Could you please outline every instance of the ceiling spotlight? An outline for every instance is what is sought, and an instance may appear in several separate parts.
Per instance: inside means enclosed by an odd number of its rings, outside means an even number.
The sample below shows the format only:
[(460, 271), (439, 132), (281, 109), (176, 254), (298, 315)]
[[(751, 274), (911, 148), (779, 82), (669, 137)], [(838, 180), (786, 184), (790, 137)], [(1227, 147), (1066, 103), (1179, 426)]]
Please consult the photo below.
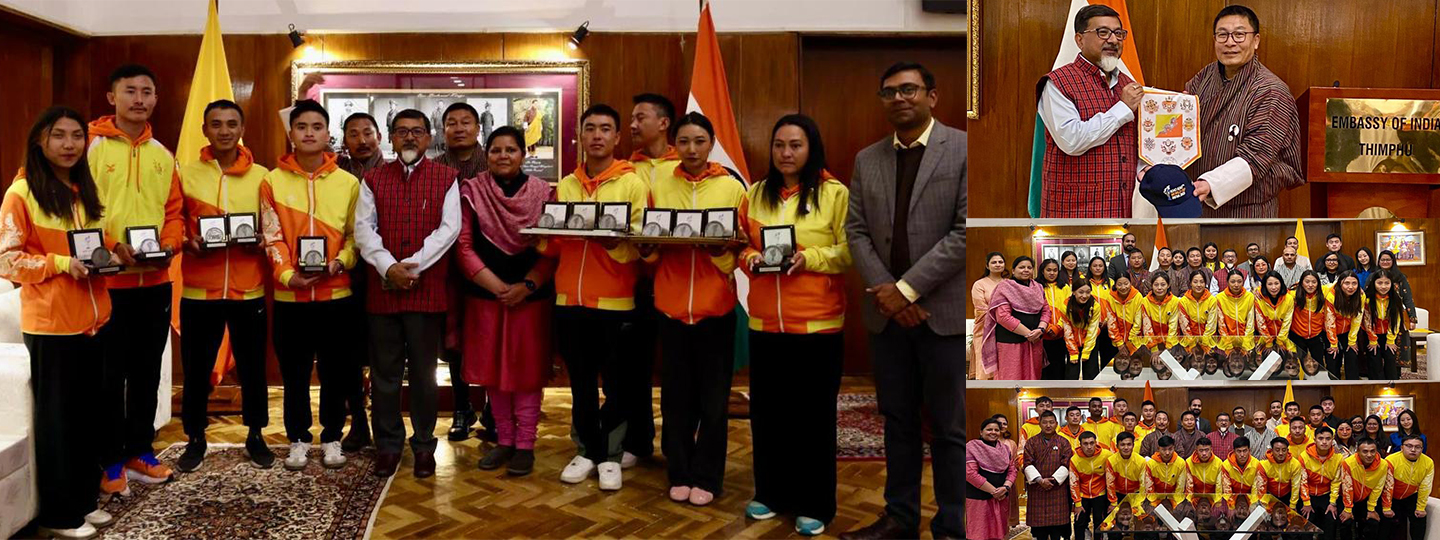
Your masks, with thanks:
[(576, 29), (568, 41), (569, 48), (573, 50), (578, 49), (580, 45), (587, 37), (590, 32), (588, 28), (589, 21), (587, 20)]
[(288, 36), (291, 43), (294, 48), (299, 48), (304, 43), (304, 39), (301, 34), (296, 28), (294, 24), (290, 24)]

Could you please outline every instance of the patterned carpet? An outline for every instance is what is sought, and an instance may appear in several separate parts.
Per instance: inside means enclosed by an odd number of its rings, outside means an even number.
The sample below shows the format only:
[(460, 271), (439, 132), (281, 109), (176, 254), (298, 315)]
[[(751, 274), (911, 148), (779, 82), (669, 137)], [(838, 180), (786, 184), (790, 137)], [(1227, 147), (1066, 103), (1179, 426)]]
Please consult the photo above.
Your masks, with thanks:
[[(879, 412), (876, 395), (872, 393), (841, 393), (837, 400), (837, 459), (844, 461), (881, 461), (885, 460), (884, 439), (884, 419)], [(927, 460), (930, 456), (930, 447), (927, 443), (923, 449)]]
[[(285, 470), (282, 462), (289, 450), (284, 446), (271, 446), (278, 456), (275, 465), (268, 470), (253, 467), (241, 445), (211, 443), (203, 467), (194, 473), (178, 473), (175, 481), (157, 486), (131, 482), (132, 496), (113, 500), (104, 507), (117, 518), (113, 526), (103, 529), (100, 538), (112, 540), (165, 538), (179, 540), (224, 539), (291, 539), (358, 540), (368, 538), (377, 509), (391, 481), (373, 476), (373, 451), (349, 455), (349, 461), (343, 468), (332, 470), (321, 467), (319, 447), (312, 449), (310, 466), (299, 472)], [(185, 447), (177, 442), (157, 456), (172, 467)]]

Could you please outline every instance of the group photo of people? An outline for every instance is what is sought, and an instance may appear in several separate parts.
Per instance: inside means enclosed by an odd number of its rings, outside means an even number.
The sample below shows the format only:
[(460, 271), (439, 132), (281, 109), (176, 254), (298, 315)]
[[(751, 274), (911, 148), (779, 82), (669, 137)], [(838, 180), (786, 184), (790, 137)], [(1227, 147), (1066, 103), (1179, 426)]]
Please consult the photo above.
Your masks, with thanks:
[[(1434, 462), (1422, 424), (1426, 412), (1414, 410), (1415, 403), (1430, 396), (1430, 384), (1416, 384), (1398, 388), (1378, 386), (1262, 386), (1250, 390), (1165, 388), (1085, 389), (983, 389), (970, 392), (970, 405), (989, 404), (999, 407), (966, 414), (980, 436), (967, 442), (967, 537), (977, 540), (1091, 538), (1163, 538), (1176, 531), (1200, 531), (1212, 538), (1230, 538), (1234, 531), (1291, 533), (1280, 537), (1419, 540), (1426, 538), (1427, 506), (1434, 480)], [(1188, 516), (1191, 528), (1178, 525)]]
[[(737, 331), (747, 335), (755, 495), (743, 504), (744, 520), (785, 518), (802, 537), (823, 534), (837, 512), (837, 400), (842, 374), (848, 271), (862, 278), (889, 472), (885, 511), (841, 538), (917, 538), (922, 525), (921, 474), (933, 466), (938, 507), (926, 521), (933, 538), (962, 538), (961, 336), (965, 136), (930, 114), (944, 84), (920, 63), (900, 62), (873, 76), (875, 106), (884, 110), (892, 134), (856, 155), (828, 155), (818, 122), (803, 114), (783, 114), (770, 132), (770, 167), (748, 181), (716, 161), (716, 123), (699, 111), (683, 112), (666, 96), (641, 92), (629, 103), (589, 104), (575, 129), (584, 160), (556, 185), (528, 175), (520, 168), (535, 142), (513, 125), (490, 129), (474, 106), (456, 100), (436, 116), (417, 109), (399, 110), (383, 128), (398, 159), (387, 162), (378, 148), (379, 120), (363, 110), (341, 118), (315, 100), (299, 99), (284, 111), (290, 152), (265, 164), (244, 144), (248, 119), (276, 113), (218, 99), (205, 106), (200, 160), (184, 166), (152, 135), (151, 116), (167, 82), (143, 64), (115, 68), (104, 91), (115, 109), (95, 120), (58, 105), (32, 119), (25, 164), (4, 197), (0, 277), (20, 284), (22, 325), (33, 371), (40, 533), (57, 537), (89, 537), (115, 520), (100, 504), (129, 496), (133, 486), (164, 484), (211, 466), (207, 432), (213, 368), (223, 341), (233, 353), (243, 398), (244, 456), (254, 468), (282, 467), (301, 476), (342, 469), (360, 453), (374, 451), (373, 476), (390, 478), (406, 463), (415, 480), (434, 477), (437, 469), (437, 361), (448, 361), (456, 403), (447, 439), (484, 438), (483, 454), (465, 471), (503, 471), (513, 478), (553, 470), (555, 481), (617, 492), (638, 460), (663, 460), (668, 481), (659, 499), (702, 508), (724, 496)], [(635, 234), (644, 208), (738, 208), (738, 235), (722, 245), (658, 245), (627, 239), (527, 234), (548, 202), (627, 202)], [(178, 287), (185, 449), (174, 460), (158, 458), (154, 423), (161, 352), (171, 338), (171, 299)], [(540, 464), (535, 450), (543, 398), (561, 359), (573, 401), (568, 419), (575, 443), (567, 462)], [(265, 438), (271, 419), (265, 372), (271, 346), (283, 377), (283, 432), (289, 448), (273, 451)], [(796, 246), (782, 273), (759, 273), (764, 227), (793, 229)], [(207, 219), (247, 219), (250, 227), (212, 237)], [(909, 212), (890, 205), (897, 181), (922, 204)], [(855, 178), (837, 180), (826, 164), (854, 160)], [(159, 238), (145, 251), (130, 235), (147, 227)], [(100, 238), (95, 250), (77, 251), (75, 237), (84, 232)], [(312, 376), (319, 376), (318, 438), (313, 429)], [(659, 416), (653, 415), (652, 368), (659, 369)], [(637, 151), (618, 157), (617, 142), (628, 135)], [(427, 158), (433, 139), (447, 140), (442, 156)], [(340, 147), (329, 146), (334, 123), (341, 125)], [(171, 285), (174, 256), (184, 286)], [(483, 388), (470, 402), (467, 384)]]
[[(998, 233), (996, 245), (1013, 245), (1014, 236), (1023, 236), (1028, 249), (1022, 252), (977, 250), (971, 260), (972, 347), (968, 351), (970, 378), (1003, 380), (1256, 379), (1398, 380), (1427, 378), (1426, 354), (1416, 350), (1428, 332), (1420, 322), (1433, 292), (1425, 286), (1431, 271), (1422, 251), (1399, 255), (1392, 223), (1383, 219), (1252, 224), (1202, 223), (1166, 226), (1083, 226), (985, 227), (978, 230)], [(1417, 238), (1423, 249), (1423, 231), (1405, 231), (1404, 237)]]

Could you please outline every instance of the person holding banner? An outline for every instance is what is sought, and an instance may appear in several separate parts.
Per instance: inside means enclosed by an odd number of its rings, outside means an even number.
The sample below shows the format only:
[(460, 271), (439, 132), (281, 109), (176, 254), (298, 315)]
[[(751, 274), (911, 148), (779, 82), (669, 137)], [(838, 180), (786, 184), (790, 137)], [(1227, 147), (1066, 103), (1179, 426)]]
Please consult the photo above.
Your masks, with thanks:
[(1288, 86), (1255, 57), (1261, 43), (1259, 19), (1250, 8), (1231, 4), (1218, 13), (1212, 25), (1217, 61), (1204, 67), (1185, 86), (1185, 92), (1199, 96), (1202, 155), (1187, 171), (1194, 184), (1194, 195), (1206, 205), (1202, 217), (1278, 218), (1280, 191), (1304, 185), (1299, 140), (1305, 135), (1300, 130), (1297, 108)]
[(1118, 13), (1108, 6), (1095, 4), (1081, 8), (1074, 19), (1075, 40), (1080, 50), (1074, 61), (1043, 76), (1037, 85), (1038, 113), (1046, 129), (1042, 183), (1041, 218), (1061, 218), (1130, 217), (1132, 195), (1136, 183), (1138, 144), (1134, 120), (1144, 89), (1120, 68), (1122, 51), (1128, 32), (1123, 27)]

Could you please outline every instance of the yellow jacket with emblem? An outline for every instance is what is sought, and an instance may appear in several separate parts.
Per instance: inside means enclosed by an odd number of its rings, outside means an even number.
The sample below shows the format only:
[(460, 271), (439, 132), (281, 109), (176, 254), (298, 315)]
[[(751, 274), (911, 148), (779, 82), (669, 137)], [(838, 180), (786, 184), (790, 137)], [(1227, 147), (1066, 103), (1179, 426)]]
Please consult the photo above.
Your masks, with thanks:
[[(639, 266), (639, 253), (628, 240), (607, 251), (600, 243), (582, 238), (546, 238), (539, 242), (537, 249), (545, 256), (559, 259), (553, 283), (556, 289), (556, 306), (577, 306), (612, 311), (629, 311), (635, 308), (634, 292)], [(631, 212), (631, 233), (639, 233), (638, 223), (648, 200), (648, 189), (629, 162), (617, 159), (612, 165), (593, 178), (588, 175), (583, 163), (571, 174), (563, 178), (557, 186), (557, 200), (561, 202), (629, 202)]]
[[(733, 275), (737, 265), (736, 253), (728, 251), (717, 257), (711, 255), (704, 246), (662, 245), (646, 260), (657, 263), (655, 279), (655, 307), (669, 318), (689, 324), (694, 324), (705, 318), (723, 316), (733, 311), (737, 300), (736, 286)], [(650, 195), (650, 201), (655, 208), (697, 210), (733, 208), (737, 210), (736, 226), (747, 223), (749, 201), (745, 185), (716, 163), (711, 162), (699, 175), (691, 175), (681, 167), (673, 168), (671, 174), (656, 177)]]
[(846, 303), (845, 273), (853, 264), (844, 226), (848, 211), (849, 188), (824, 172), (821, 181), (814, 192), (814, 198), (806, 201), (807, 215), (799, 216), (799, 188), (780, 190), (780, 201), (772, 204), (763, 197), (769, 180), (759, 182), (750, 188), (748, 195), (750, 201), (749, 218), (744, 226), (750, 242), (740, 258), (744, 262), (760, 256), (763, 245), (761, 231), (763, 227), (793, 225), (798, 249), (805, 261), (805, 270), (794, 275), (782, 273), (753, 274), (748, 263), (741, 265), (749, 274), (748, 312), (750, 329), (755, 331), (808, 334), (840, 332), (843, 326)]
[[(130, 227), (156, 227), (162, 247), (178, 252), (183, 241), (182, 194), (178, 168), (173, 154), (154, 138), (149, 123), (138, 138), (133, 140), (116, 126), (114, 115), (103, 117), (90, 123), (89, 130), (91, 137), (87, 157), (101, 201), (105, 208), (103, 223), (108, 243), (125, 242), (125, 230)], [(136, 265), (108, 278), (108, 288), (132, 288), (158, 285), (170, 282), (168, 270)]]
[[(270, 171), (254, 163), (252, 151), (242, 146), (238, 147), (238, 159), (227, 169), (223, 170), (208, 145), (201, 150), (201, 159), (182, 168), (181, 174), (184, 199), (185, 238), (199, 237), (198, 224), (200, 217), (217, 216), (233, 213), (250, 213), (259, 218), (260, 184)], [(187, 255), (180, 260), (183, 279), (182, 297), (199, 300), (246, 300), (264, 297), (265, 256), (252, 246), (232, 246), (208, 251), (203, 255)]]
[(346, 270), (353, 269), (358, 260), (353, 227), (355, 206), (359, 196), (359, 180), (337, 167), (335, 154), (326, 152), (321, 166), (312, 174), (301, 169), (293, 153), (281, 157), (278, 167), (267, 174), (260, 185), (260, 211), (264, 242), (275, 282), (275, 297), (276, 301), (297, 302), (323, 301), (339, 299), (351, 296), (349, 272), (323, 276), (310, 287), (296, 290), (289, 287), (290, 278), (296, 274), (298, 239), (304, 236), (320, 236), (326, 239), (326, 261), (340, 261)]
[(72, 215), (52, 216), (42, 211), (22, 171), (9, 187), (0, 206), (0, 277), (20, 285), (21, 331), (28, 334), (51, 335), (94, 335), (108, 322), (111, 312), (110, 300), (104, 279), (97, 276), (76, 280), (67, 273), (71, 262), (68, 231), (82, 229), (100, 229), (102, 220), (87, 216), (78, 200), (72, 206)]

